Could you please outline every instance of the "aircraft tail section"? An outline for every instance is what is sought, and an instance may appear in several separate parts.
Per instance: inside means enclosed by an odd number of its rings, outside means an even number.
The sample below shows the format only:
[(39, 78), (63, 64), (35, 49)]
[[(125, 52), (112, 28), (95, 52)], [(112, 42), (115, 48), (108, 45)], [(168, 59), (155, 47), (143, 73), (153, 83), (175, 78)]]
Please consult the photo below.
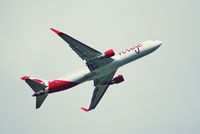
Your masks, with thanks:
[(36, 109), (39, 108), (40, 108), (40, 107), (48, 95), (48, 89), (47, 82), (43, 80), (37, 78), (26, 76), (25, 76), (21, 78), (23, 80), (31, 87), (34, 92), (35, 93), (31, 96), (36, 97)]
[(49, 94), (42, 94), (44, 95), (36, 96), (36, 109), (40, 108), (42, 104), (48, 95)]

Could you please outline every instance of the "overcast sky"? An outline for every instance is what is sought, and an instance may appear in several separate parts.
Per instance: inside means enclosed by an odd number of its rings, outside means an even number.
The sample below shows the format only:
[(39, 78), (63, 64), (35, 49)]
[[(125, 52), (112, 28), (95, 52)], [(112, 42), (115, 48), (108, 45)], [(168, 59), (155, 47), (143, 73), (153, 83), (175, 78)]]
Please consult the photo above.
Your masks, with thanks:
[[(46, 0), (0, 0), (0, 57), (1, 61), (0, 66), (0, 78), (1, 84), (0, 103), (1, 107), (0, 112), (0, 133), (3, 134), (66, 134), (103, 134), (200, 134), (200, 87), (199, 83), (200, 79), (200, 47), (199, 43), (200, 29), (200, 4), (199, 0), (141, 0), (137, 1), (133, 0), (81, 0), (57, 0), (53, 2)], [(124, 82), (118, 85), (110, 86), (108, 90), (99, 104), (96, 109), (88, 113), (83, 112), (80, 108), (89, 106), (94, 87), (92, 82), (84, 83), (69, 90), (49, 95), (40, 109), (35, 110), (35, 98), (31, 97), (33, 93), (31, 89), (19, 78), (24, 75), (28, 75), (38, 77), (47, 80), (52, 80), (77, 69), (85, 64), (71, 49), (65, 42), (50, 30), (51, 26), (68, 34), (90, 46), (102, 52), (111, 48), (118, 52), (136, 43), (150, 39), (157, 39), (163, 41), (163, 45), (153, 53), (147, 56), (120, 68), (116, 74), (121, 74), (126, 78)]]

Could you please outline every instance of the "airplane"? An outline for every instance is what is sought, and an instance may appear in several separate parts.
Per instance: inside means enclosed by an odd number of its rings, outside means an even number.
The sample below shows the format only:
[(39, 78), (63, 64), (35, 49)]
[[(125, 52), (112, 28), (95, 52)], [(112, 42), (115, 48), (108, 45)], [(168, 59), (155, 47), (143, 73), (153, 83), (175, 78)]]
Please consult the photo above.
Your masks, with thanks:
[(36, 97), (36, 109), (40, 108), (42, 104), (48, 95), (49, 94), (65, 90), (73, 87), (79, 84), (92, 80), (94, 84), (95, 89), (94, 89), (91, 101), (89, 108), (80, 108), (86, 112), (87, 112), (96, 108), (97, 105), (102, 98), (109, 86), (114, 84), (118, 84), (124, 81), (123, 75), (114, 76), (119, 67), (131, 62), (153, 52), (161, 46), (162, 42), (158, 40), (149, 40), (142, 42), (136, 44), (118, 53), (115, 53), (112, 48), (104, 52), (103, 53), (90, 47), (86, 45), (66, 34), (55, 29), (51, 28), (50, 29), (59, 36), (66, 42), (69, 44), (69, 45), (82, 60), (85, 60), (86, 66), (73, 73), (70, 74), (51, 81), (48, 81), (33, 77), (29, 76), (23, 76), (21, 79), (25, 81), (32, 89), (34, 92), (33, 97)]

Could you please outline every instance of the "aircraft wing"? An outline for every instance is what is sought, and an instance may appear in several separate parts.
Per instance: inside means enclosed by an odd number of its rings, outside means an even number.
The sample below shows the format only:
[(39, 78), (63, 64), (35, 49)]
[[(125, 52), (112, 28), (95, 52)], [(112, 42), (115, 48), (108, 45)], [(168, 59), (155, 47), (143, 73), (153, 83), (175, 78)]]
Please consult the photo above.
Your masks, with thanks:
[(91, 101), (91, 105), (90, 103), (89, 109), (83, 108), (81, 109), (85, 111), (86, 111), (86, 112), (91, 110), (94, 109), (95, 109), (95, 108), (100, 101), (103, 96), (104, 95), (106, 91), (109, 86), (109, 82), (113, 79), (114, 73), (115, 75), (116, 70), (111, 73), (95, 80), (94, 81), (94, 85), (95, 87)]
[(102, 53), (88, 46), (73, 38), (66, 34), (52, 28), (50, 29), (62, 38), (62, 39), (66, 41), (69, 45), (79, 56), (82, 59), (86, 61), (86, 64), (91, 71), (101, 66), (109, 63), (113, 61), (113, 59), (111, 58), (106, 58), (106, 57), (102, 59), (98, 59), (97, 57), (101, 55), (102, 55)]

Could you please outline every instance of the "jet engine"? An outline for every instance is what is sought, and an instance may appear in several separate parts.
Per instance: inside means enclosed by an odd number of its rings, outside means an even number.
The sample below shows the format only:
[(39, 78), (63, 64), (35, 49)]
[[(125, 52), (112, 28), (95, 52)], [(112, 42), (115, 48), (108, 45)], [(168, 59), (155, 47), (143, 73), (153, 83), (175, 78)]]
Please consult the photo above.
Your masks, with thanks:
[(114, 49), (111, 49), (104, 52), (104, 57), (108, 57), (107, 58), (114, 56), (115, 54), (113, 50)]
[(104, 57), (109, 58), (115, 55), (115, 54), (113, 50), (114, 49), (110, 49), (106, 51), (101, 55), (96, 58), (102, 59), (100, 58), (106, 58)]
[(110, 82), (111, 86), (113, 84), (118, 84), (124, 81), (124, 79), (122, 75), (118, 75), (117, 77), (113, 78), (114, 79)]

